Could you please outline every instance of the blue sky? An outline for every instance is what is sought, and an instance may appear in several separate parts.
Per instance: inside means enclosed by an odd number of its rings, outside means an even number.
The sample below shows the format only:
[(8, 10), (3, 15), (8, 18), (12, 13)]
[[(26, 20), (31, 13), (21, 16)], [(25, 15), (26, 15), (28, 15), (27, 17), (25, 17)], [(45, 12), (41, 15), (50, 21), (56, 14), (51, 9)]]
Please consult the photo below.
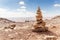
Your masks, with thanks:
[(0, 17), (7, 17), (5, 18), (12, 17), (34, 17), (36, 13), (37, 7), (40, 6), (42, 12), (44, 17), (50, 17), (58, 15), (60, 15), (60, 0), (0, 0)]

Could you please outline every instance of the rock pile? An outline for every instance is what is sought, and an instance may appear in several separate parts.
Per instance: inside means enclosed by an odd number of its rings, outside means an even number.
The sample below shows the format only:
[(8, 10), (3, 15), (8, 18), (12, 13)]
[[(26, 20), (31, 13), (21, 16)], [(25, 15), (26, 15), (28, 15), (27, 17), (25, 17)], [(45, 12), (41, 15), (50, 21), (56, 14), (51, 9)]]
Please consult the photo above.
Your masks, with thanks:
[(42, 14), (39, 7), (38, 8), (36, 18), (36, 22), (34, 26), (35, 30), (38, 31), (47, 31), (47, 28), (45, 26), (46, 23), (44, 22), (42, 18), (43, 18), (42, 15)]

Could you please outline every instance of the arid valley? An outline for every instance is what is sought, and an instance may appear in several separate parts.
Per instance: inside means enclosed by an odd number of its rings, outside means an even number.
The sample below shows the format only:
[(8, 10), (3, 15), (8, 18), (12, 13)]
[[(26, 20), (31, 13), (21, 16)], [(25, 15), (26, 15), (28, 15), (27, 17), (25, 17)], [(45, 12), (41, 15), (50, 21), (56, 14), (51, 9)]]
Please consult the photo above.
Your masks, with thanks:
[(0, 0), (0, 40), (60, 40), (60, 0)]
[(57, 37), (57, 40), (60, 40), (60, 16), (56, 16), (56, 17), (50, 19), (46, 19), (44, 20), (46, 23), (46, 28), (47, 26), (49, 31), (45, 32), (34, 32), (32, 31), (33, 27), (33, 25), (35, 21), (31, 21), (19, 22), (15, 22), (4, 18), (0, 18), (0, 40), (45, 40), (43, 39), (47, 36), (53, 36), (53, 35)]

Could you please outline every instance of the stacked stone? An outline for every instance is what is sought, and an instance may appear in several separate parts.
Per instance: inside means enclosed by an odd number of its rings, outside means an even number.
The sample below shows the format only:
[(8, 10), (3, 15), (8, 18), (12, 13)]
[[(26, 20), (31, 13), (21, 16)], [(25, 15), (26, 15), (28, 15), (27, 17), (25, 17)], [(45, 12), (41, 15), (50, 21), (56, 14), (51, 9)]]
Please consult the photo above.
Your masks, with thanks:
[(38, 8), (36, 18), (36, 22), (34, 26), (35, 29), (39, 31), (45, 31), (46, 30), (45, 26), (45, 22), (43, 20), (42, 14), (39, 7)]

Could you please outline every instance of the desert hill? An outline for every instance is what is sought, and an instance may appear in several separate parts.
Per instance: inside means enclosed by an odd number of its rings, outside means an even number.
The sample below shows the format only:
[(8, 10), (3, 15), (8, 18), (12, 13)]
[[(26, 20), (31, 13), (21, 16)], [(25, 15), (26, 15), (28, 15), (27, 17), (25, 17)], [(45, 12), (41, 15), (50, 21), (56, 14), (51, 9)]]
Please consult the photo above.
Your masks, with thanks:
[(14, 21), (9, 20), (5, 18), (0, 18), (0, 24), (1, 22), (4, 23), (10, 23), (10, 22), (14, 23)]
[[(60, 40), (60, 31), (59, 33), (60, 29), (60, 16), (56, 16), (58, 17), (55, 17), (49, 20), (46, 20), (46, 26), (49, 27), (49, 31), (45, 32), (34, 32), (32, 31), (33, 23), (35, 22), (31, 21), (33, 22), (29, 21), (21, 22), (17, 23), (19, 22), (12, 23), (10, 20), (6, 19), (0, 19), (2, 22), (4, 22), (4, 23), (1, 23), (0, 21), (0, 40), (46, 40), (44, 38), (47, 36), (57, 36), (58, 38), (58, 40)], [(15, 28), (14, 29), (6, 28), (4, 27), (11, 27), (11, 25), (16, 25), (15, 26)], [(5, 21), (9, 21), (6, 23), (3, 21)], [(10, 22), (10, 23), (9, 24), (9, 22)], [(12, 26), (12, 27), (13, 27), (14, 26)], [(53, 28), (53, 26), (54, 26), (54, 27)]]
[(50, 26), (56, 26), (60, 25), (60, 16), (55, 16), (57, 17), (54, 17), (47, 21), (47, 24)]

